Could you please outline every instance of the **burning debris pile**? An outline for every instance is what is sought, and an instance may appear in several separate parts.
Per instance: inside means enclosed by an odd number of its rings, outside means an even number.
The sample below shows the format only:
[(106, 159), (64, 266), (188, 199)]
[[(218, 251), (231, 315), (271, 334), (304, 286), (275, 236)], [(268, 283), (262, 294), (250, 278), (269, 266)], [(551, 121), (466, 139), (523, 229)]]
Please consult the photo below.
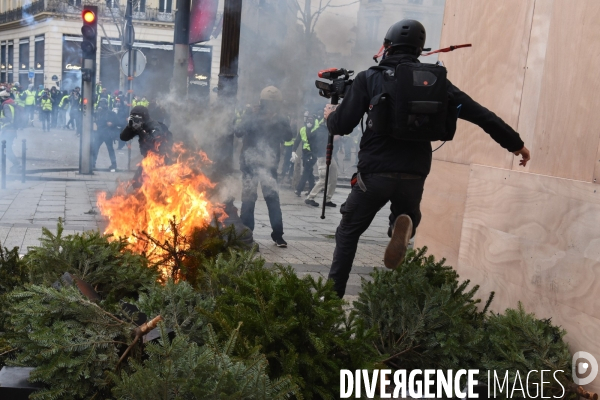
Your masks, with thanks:
[[(209, 193), (215, 186), (201, 170), (212, 163), (204, 152), (188, 151), (180, 142), (174, 144), (169, 158), (151, 151), (141, 162), (142, 174), (138, 185), (132, 185), (128, 182), (121, 183), (112, 197), (108, 198), (105, 192), (99, 194), (97, 203), (102, 215), (108, 218), (109, 223), (104, 233), (127, 238), (132, 250), (146, 255), (150, 261), (157, 261), (164, 257), (165, 250), (159, 243), (173, 242), (177, 246), (185, 246), (185, 241), (173, 240), (173, 236), (191, 237), (195, 229), (203, 229), (215, 221), (222, 221), (227, 217), (221, 204), (211, 203)], [(164, 275), (171, 276), (170, 268), (166, 265), (163, 270)]]

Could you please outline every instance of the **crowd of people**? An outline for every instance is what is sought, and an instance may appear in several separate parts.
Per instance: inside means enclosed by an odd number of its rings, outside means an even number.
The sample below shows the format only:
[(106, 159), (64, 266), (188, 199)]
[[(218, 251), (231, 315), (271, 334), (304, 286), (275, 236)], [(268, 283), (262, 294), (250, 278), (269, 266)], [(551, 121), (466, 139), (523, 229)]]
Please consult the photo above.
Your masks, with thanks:
[[(55, 85), (50, 88), (39, 85), (36, 89), (32, 83), (25, 88), (18, 82), (0, 84), (0, 101), (2, 101), (0, 119), (0, 135), (7, 143), (7, 159), (12, 165), (9, 170), (12, 174), (20, 172), (21, 165), (12, 148), (19, 130), (23, 130), (35, 127), (39, 122), (43, 132), (49, 132), (54, 129), (73, 130), (79, 137), (82, 127), (82, 95), (80, 86), (69, 91), (58, 89)], [(114, 143), (118, 144), (118, 149), (124, 148), (125, 142), (119, 141), (119, 132), (125, 126), (129, 113), (130, 105), (126, 96), (121, 90), (115, 90), (111, 93), (99, 82), (95, 85), (93, 101), (95, 125), (92, 141), (92, 165), (94, 169), (100, 147), (104, 144), (107, 149), (111, 163), (109, 170), (114, 173), (117, 169)], [(151, 105), (149, 100), (142, 96), (133, 96), (131, 107), (138, 105), (147, 107)]]

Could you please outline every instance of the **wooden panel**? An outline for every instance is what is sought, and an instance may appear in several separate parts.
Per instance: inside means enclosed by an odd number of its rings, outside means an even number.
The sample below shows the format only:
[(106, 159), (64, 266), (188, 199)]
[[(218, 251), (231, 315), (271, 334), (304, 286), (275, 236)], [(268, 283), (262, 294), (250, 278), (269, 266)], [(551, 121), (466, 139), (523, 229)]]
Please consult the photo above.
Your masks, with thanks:
[(569, 333), (569, 340), (574, 350), (588, 351), (600, 359), (600, 346), (597, 342), (597, 330), (600, 326), (600, 259), (600, 189), (591, 183), (474, 165), (469, 178), (457, 269), (462, 278), (470, 278), (475, 283), (482, 285), (482, 297), (492, 290), (498, 292), (495, 310), (516, 306), (516, 300), (522, 300), (530, 311), (535, 311), (539, 317), (552, 317), (554, 322), (565, 327)]
[(600, 97), (598, 93), (600, 86), (600, 74), (591, 72), (589, 66), (597, 65), (600, 61), (600, 31), (597, 27), (597, 22), (600, 18), (600, 3), (596, 0), (585, 0), (577, 2), (577, 7), (573, 7), (573, 2), (568, 0), (555, 0), (553, 6), (553, 14), (549, 32), (540, 103), (536, 124), (532, 152), (531, 172), (592, 182), (598, 153), (600, 116)]
[[(527, 50), (535, 0), (507, 0), (492, 3), (475, 0), (447, 0), (441, 46), (468, 43), (472, 43), (473, 47), (444, 54), (439, 57), (449, 70), (449, 79), (458, 87), (480, 103), (494, 112), (515, 129), (517, 124), (527, 57)], [(455, 140), (447, 144), (433, 155), (435, 159), (466, 164), (475, 163), (506, 168), (511, 167), (514, 156), (502, 148), (478, 127), (460, 120)]]
[[(600, 343), (597, 339), (600, 328), (600, 320), (582, 312), (557, 302), (548, 297), (530, 291), (524, 290), (521, 286), (502, 280), (502, 278), (483, 270), (468, 266), (459, 266), (457, 270), (462, 280), (470, 279), (472, 285), (477, 284), (481, 285), (477, 296), (485, 302), (491, 292), (495, 291), (495, 296), (490, 308), (493, 312), (502, 312), (508, 308), (517, 308), (519, 300), (523, 304), (527, 313), (533, 313), (539, 318), (551, 318), (553, 324), (562, 326), (567, 332), (565, 339), (572, 354), (578, 351), (586, 351), (597, 357), (600, 355)], [(586, 386), (589, 391), (600, 392), (600, 377), (597, 377), (591, 384)]]
[[(536, 125), (545, 61), (548, 39), (548, 35), (552, 18), (554, 0), (537, 0), (535, 4), (529, 44), (527, 55), (527, 62), (517, 130), (520, 134), (527, 147), (532, 151), (532, 144)], [(531, 163), (524, 167), (519, 166), (520, 157), (513, 157), (513, 169), (517, 169), (520, 171), (529, 171)]]
[(421, 204), (422, 219), (415, 238), (415, 247), (428, 246), (429, 252), (438, 258), (447, 258), (447, 265), (457, 265), (465, 203), (470, 169), (467, 165), (434, 160), (431, 172), (426, 181), (423, 197)]

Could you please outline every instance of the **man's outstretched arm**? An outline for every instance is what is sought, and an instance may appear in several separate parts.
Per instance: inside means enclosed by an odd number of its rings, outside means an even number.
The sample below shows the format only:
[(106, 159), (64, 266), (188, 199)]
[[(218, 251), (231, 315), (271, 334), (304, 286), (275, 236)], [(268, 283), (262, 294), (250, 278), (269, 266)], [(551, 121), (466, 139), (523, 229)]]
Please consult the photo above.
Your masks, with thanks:
[(494, 139), (500, 145), (517, 156), (521, 156), (520, 165), (525, 166), (530, 159), (530, 152), (525, 146), (519, 134), (494, 113), (478, 103), (465, 93), (449, 82), (449, 93), (453, 98), (456, 104), (460, 106), (459, 118), (470, 122), (480, 127)]

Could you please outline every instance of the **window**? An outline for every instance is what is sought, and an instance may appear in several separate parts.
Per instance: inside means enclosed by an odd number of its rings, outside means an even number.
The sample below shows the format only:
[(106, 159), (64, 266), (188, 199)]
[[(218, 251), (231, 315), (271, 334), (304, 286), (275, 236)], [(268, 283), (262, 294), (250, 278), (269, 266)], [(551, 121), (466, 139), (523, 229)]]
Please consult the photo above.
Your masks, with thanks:
[(68, 0), (68, 4), (71, 6), (77, 7), (81, 7), (82, 3), (82, 1), (80, 0)]
[(370, 16), (372, 17), (367, 17), (366, 32), (367, 40), (369, 41), (373, 41), (378, 39), (379, 35), (378, 36), (379, 23), (380, 17), (376, 17)]
[(27, 39), (21, 39), (19, 43), (19, 64), (17, 69), (19, 70), (23, 70), (27, 71), (29, 68), (29, 40)]
[(119, 5), (118, 0), (106, 0), (106, 4), (107, 8), (112, 8), (114, 9), (119, 7)]
[(0, 47), (0, 81), (3, 82), (7, 82), (6, 71), (7, 71), (6, 60), (6, 44), (2, 44)]
[(133, 10), (133, 12), (145, 13), (145, 9), (146, 1), (144, 0), (139, 0), (135, 6)]
[(43, 70), (44, 68), (44, 45), (45, 43), (44, 36), (40, 36), (35, 38), (35, 46), (34, 61), (35, 65), (32, 67), (36, 70)]
[(159, 12), (173, 13), (172, 12), (172, 0), (159, 0)]
[(13, 81), (13, 66), (14, 48), (12, 42), (8, 42), (7, 53), (7, 64), (8, 78), (7, 82), (12, 83)]

